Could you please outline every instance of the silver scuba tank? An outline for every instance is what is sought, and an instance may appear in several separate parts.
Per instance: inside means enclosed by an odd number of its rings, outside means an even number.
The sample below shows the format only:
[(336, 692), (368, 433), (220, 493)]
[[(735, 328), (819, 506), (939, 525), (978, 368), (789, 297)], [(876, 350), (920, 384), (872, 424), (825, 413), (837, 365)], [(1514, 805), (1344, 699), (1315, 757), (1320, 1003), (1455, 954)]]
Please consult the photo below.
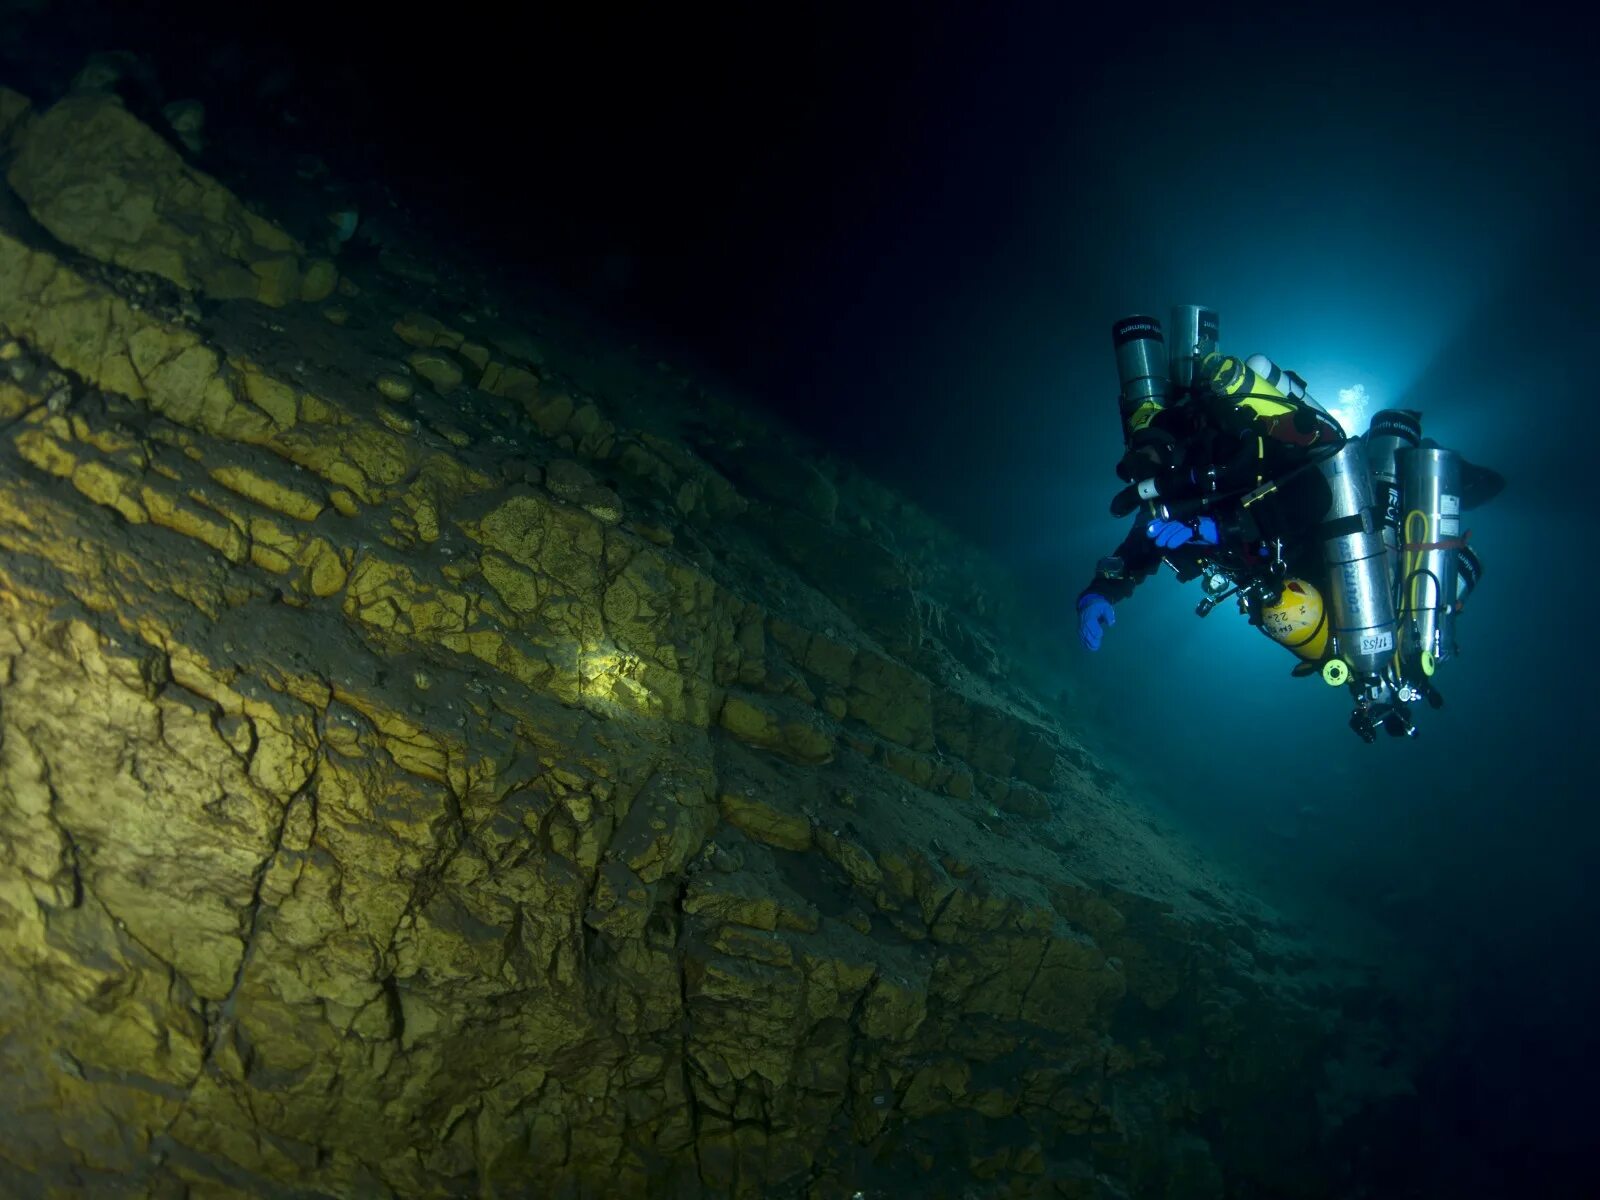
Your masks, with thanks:
[(1454, 617), (1457, 599), (1461, 520), (1461, 458), (1455, 451), (1431, 445), (1403, 448), (1395, 455), (1401, 490), (1400, 544), (1401, 566), (1395, 587), (1404, 662), (1419, 662), (1425, 674), (1432, 674), (1432, 665), (1455, 656)]
[(1154, 317), (1133, 314), (1114, 323), (1112, 333), (1121, 390), (1119, 400), (1125, 444), (1137, 433), (1144, 429), (1165, 406), (1168, 384), (1168, 359), (1160, 320)]
[(1180, 392), (1193, 386), (1195, 363), (1216, 349), (1219, 337), (1219, 318), (1216, 311), (1200, 305), (1182, 305), (1173, 307), (1171, 315), (1171, 380)]
[(1385, 409), (1374, 415), (1364, 436), (1374, 487), (1374, 498), (1383, 526), (1383, 537), (1389, 553), (1391, 579), (1398, 579), (1400, 570), (1400, 486), (1396, 458), (1399, 451), (1419, 445), (1421, 438), (1420, 413), (1410, 410)]
[(1372, 482), (1364, 445), (1354, 438), (1317, 465), (1332, 494), (1322, 524), (1324, 561), (1327, 567), (1332, 617), (1331, 633), (1338, 653), (1355, 675), (1370, 679), (1380, 675), (1395, 647), (1395, 619), (1387, 555), (1373, 501)]

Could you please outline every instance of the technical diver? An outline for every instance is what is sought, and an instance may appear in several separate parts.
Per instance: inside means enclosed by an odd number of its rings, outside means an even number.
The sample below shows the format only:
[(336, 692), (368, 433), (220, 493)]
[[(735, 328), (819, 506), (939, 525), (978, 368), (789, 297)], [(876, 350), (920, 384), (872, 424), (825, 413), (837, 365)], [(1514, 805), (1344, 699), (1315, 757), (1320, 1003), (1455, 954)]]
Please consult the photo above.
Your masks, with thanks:
[(1101, 561), (1077, 600), (1080, 638), (1087, 649), (1098, 650), (1118, 604), (1164, 562), (1183, 580), (1203, 578), (1200, 616), (1233, 595), (1250, 622), (1297, 655), (1296, 675), (1320, 674), (1331, 686), (1348, 683), (1357, 703), (1350, 725), (1367, 742), (1380, 728), (1398, 736), (1416, 732), (1406, 704), (1424, 697), (1435, 707), (1443, 703), (1431, 680), (1438, 664), (1455, 654), (1454, 617), (1481, 575), (1482, 565), (1460, 528), (1460, 513), (1498, 493), (1504, 479), (1421, 437), (1419, 413), (1385, 409), (1361, 437), (1349, 437), (1334, 417), (1307, 393), (1304, 380), (1260, 355), (1242, 361), (1217, 351), (1218, 315), (1199, 305), (1174, 309), (1174, 349), (1169, 362), (1160, 321), (1148, 316), (1127, 317), (1112, 326), (1119, 371), (1125, 452), (1116, 472), (1128, 485), (1112, 502), (1113, 515), (1135, 514), (1132, 529), (1114, 553)]

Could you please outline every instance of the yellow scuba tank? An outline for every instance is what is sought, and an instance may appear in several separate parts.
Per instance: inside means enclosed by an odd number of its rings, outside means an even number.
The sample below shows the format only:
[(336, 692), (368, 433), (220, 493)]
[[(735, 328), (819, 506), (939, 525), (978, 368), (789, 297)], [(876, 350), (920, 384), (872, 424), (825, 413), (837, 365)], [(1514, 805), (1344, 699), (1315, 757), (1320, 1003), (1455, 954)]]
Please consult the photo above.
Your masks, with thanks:
[(1250, 412), (1257, 417), (1268, 419), (1292, 415), (1297, 409), (1294, 401), (1262, 378), (1243, 361), (1214, 351), (1201, 360), (1200, 372), (1210, 383), (1217, 394), (1233, 400), (1237, 406)]
[(1329, 639), (1329, 626), (1322, 596), (1316, 587), (1304, 580), (1292, 578), (1287, 580), (1277, 601), (1261, 609), (1261, 627), (1268, 636), (1308, 663), (1320, 662), (1326, 653)]
[[(1230, 404), (1238, 417), (1250, 422), (1257, 434), (1277, 442), (1304, 447), (1343, 440), (1344, 434), (1337, 421), (1307, 397), (1302, 388), (1297, 396), (1287, 373), (1278, 371), (1263, 355), (1245, 361), (1213, 351), (1201, 360), (1197, 373), (1209, 383), (1212, 394), (1225, 404)], [(1251, 366), (1252, 361), (1267, 364), (1287, 391), (1281, 389)]]

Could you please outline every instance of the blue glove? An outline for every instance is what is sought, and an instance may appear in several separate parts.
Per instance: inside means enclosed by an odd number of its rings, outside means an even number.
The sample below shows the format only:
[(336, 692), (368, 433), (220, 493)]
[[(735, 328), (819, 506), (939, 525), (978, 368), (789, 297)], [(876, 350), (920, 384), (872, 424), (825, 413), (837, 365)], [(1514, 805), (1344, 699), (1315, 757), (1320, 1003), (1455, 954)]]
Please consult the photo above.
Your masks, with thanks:
[(1218, 527), (1215, 520), (1208, 516), (1203, 516), (1193, 523), (1188, 523), (1171, 519), (1153, 519), (1146, 527), (1146, 534), (1162, 549), (1174, 549), (1198, 538), (1203, 544), (1216, 545), (1219, 541)]
[(1080, 639), (1087, 650), (1098, 651), (1103, 638), (1104, 628), (1115, 624), (1115, 614), (1112, 604), (1104, 597), (1095, 593), (1087, 593), (1078, 600)]

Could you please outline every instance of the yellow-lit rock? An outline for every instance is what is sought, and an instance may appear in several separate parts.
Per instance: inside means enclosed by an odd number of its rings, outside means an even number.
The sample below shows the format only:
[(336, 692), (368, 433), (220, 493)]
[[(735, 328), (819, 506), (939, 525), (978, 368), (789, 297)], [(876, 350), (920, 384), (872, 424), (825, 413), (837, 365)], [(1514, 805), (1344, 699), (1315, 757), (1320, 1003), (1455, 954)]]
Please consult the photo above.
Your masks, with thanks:
[(425, 348), (437, 347), (454, 348), (461, 344), (462, 335), (450, 330), (435, 318), (422, 313), (408, 312), (395, 321), (393, 329), (402, 340), (414, 346)]
[(327, 507), (322, 500), (302, 490), (289, 486), (243, 466), (223, 465), (210, 470), (211, 477), (224, 486), (265, 507), (302, 521), (312, 521)]
[(392, 372), (386, 372), (379, 375), (376, 381), (376, 386), (380, 393), (388, 399), (400, 402), (408, 400), (414, 395), (415, 389), (409, 378)]
[(15, 445), (20, 456), (37, 468), (57, 476), (70, 477), (77, 466), (77, 458), (59, 441), (43, 429), (25, 429), (16, 436)]
[(418, 350), (408, 356), (407, 361), (413, 371), (433, 385), (439, 391), (448, 392), (461, 385), (465, 376), (462, 367), (448, 352), (439, 350)]
[(59, 239), (92, 256), (136, 270), (162, 275), (181, 287), (204, 291), (218, 298), (246, 297), (277, 305), (299, 297), (299, 247), (286, 233), (249, 211), (214, 180), (184, 163), (180, 155), (109, 96), (75, 96), (62, 100), (22, 128), (7, 178), (37, 220)]
[(126, 520), (133, 524), (143, 524), (149, 519), (145, 509), (134, 497), (138, 484), (135, 476), (102, 462), (89, 462), (81, 465), (72, 474), (72, 482), (75, 488), (93, 502), (114, 509)]
[(264, 373), (250, 363), (241, 363), (241, 376), (246, 397), (254, 404), (269, 415), (278, 429), (286, 429), (294, 425), (298, 417), (296, 390), (290, 385)]
[(803, 817), (783, 811), (771, 804), (754, 797), (727, 794), (719, 798), (724, 819), (757, 840), (786, 850), (801, 851), (811, 848), (811, 824)]
[(775, 751), (799, 762), (822, 763), (830, 760), (834, 751), (833, 739), (816, 719), (802, 716), (788, 719), (739, 695), (730, 694), (725, 701), (718, 717), (722, 727), (740, 740), (761, 748)]
[(243, 531), (229, 521), (213, 515), (165, 491), (149, 486), (140, 488), (139, 497), (151, 522), (198, 541), (216, 551), (233, 563), (242, 562), (248, 556), (249, 542)]
[(306, 265), (300, 281), (299, 299), (306, 302), (315, 303), (325, 299), (333, 293), (338, 283), (338, 271), (332, 262), (326, 259), (311, 259)]

